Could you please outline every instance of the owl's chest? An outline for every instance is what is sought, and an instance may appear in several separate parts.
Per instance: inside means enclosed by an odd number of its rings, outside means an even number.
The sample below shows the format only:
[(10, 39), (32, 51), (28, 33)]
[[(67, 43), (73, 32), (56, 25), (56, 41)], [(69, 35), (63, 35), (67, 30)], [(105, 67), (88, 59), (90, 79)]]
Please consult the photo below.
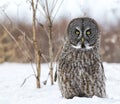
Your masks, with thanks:
[(59, 61), (59, 68), (65, 70), (65, 69), (68, 70), (75, 70), (73, 71), (78, 70), (84, 69), (87, 70), (91, 69), (91, 66), (93, 70), (94, 65), (95, 67), (97, 63), (98, 65), (98, 61), (92, 50), (85, 51), (73, 50), (72, 50), (68, 52), (66, 51), (60, 56), (62, 56)]
[(59, 61), (59, 69), (58, 71), (64, 75), (64, 73), (66, 77), (70, 75), (70, 77), (72, 78), (71, 76), (74, 76), (73, 72), (74, 73), (76, 73), (75, 76), (79, 76), (78, 77), (82, 74), (80, 73), (85, 73), (83, 74), (88, 73), (86, 74), (94, 76), (96, 72), (97, 73), (98, 73), (99, 67), (99, 61), (98, 59), (93, 52), (94, 51), (85, 51), (73, 50), (75, 51), (71, 51), (67, 52), (66, 50), (66, 53), (62, 53), (62, 54)]
[(76, 51), (72, 51), (67, 53), (66, 54), (64, 57), (64, 59), (65, 61), (71, 63), (69, 64), (74, 64), (72, 63), (79, 65), (77, 66), (82, 65), (84, 66), (85, 64), (85, 66), (87, 65), (91, 65), (95, 63), (96, 59), (95, 55), (94, 54), (91, 50), (87, 51), (83, 51), (75, 50)]

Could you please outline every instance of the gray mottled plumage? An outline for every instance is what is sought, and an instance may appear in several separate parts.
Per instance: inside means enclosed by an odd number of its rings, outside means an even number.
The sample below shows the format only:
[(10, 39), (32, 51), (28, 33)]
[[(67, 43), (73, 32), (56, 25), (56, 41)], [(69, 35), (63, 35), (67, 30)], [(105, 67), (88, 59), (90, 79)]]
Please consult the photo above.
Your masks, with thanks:
[(85, 17), (87, 18), (77, 18), (73, 20), (69, 23), (67, 33), (68, 31), (67, 38), (63, 47), (61, 54), (59, 58), (58, 71), (58, 79), (59, 87), (61, 91), (63, 97), (68, 98), (73, 98), (74, 96), (85, 97), (91, 97), (95, 95), (96, 96), (100, 97), (104, 97), (106, 96), (105, 89), (105, 77), (104, 70), (99, 53), (99, 47), (100, 33), (97, 24), (93, 19), (89, 18)]

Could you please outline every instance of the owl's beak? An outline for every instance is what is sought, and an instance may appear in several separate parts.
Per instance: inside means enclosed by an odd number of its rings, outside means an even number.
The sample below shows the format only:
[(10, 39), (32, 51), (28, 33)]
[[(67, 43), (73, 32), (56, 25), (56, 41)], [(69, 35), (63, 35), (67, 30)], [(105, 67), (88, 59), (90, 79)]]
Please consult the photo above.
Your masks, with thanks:
[(81, 40), (83, 44), (84, 42), (84, 38), (82, 36)]
[(81, 40), (82, 41), (81, 46), (83, 48), (85, 48), (84, 41), (84, 37), (82, 37)]

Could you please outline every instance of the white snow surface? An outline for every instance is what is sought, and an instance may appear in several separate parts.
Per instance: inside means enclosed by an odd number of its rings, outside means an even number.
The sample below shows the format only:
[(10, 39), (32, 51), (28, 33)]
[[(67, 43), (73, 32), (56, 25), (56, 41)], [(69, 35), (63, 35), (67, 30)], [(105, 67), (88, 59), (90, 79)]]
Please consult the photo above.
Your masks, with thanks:
[(32, 74), (33, 74), (33, 70), (30, 64), (24, 64), (10, 63), (6, 63), (0, 64), (0, 104), (120, 104), (120, 64), (112, 63), (105, 63), (104, 61), (104, 65), (106, 77), (106, 84), (107, 98), (99, 98), (95, 96), (92, 98), (88, 98), (82, 97), (84, 98), (76, 97), (72, 98), (74, 99), (66, 99), (62, 97), (58, 87), (57, 81), (53, 86), (50, 85), (50, 81), (49, 79), (47, 85), (43, 85), (43, 80), (44, 82), (47, 78), (49, 70), (48, 65), (49, 64), (42, 64), (42, 66), (41, 71), (42, 69), (41, 76), (41, 83), (42, 87), (39, 89), (36, 88), (36, 84), (34, 76), (32, 76), (26, 80), (26, 82), (21, 88), (21, 85), (25, 78), (26, 78)]

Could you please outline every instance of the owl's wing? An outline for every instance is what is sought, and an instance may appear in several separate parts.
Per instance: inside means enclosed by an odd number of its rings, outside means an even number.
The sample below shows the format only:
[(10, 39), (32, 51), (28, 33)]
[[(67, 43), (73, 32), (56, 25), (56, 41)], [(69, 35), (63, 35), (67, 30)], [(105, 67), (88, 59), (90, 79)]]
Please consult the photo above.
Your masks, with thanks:
[(101, 60), (100, 65), (103, 75), (104, 80), (106, 80), (104, 69), (102, 61)]
[(63, 49), (63, 45), (60, 46), (55, 58), (56, 64), (56, 69), (54, 77), (54, 81), (56, 82), (57, 80), (57, 76), (58, 64), (57, 62), (59, 59), (60, 54)]

